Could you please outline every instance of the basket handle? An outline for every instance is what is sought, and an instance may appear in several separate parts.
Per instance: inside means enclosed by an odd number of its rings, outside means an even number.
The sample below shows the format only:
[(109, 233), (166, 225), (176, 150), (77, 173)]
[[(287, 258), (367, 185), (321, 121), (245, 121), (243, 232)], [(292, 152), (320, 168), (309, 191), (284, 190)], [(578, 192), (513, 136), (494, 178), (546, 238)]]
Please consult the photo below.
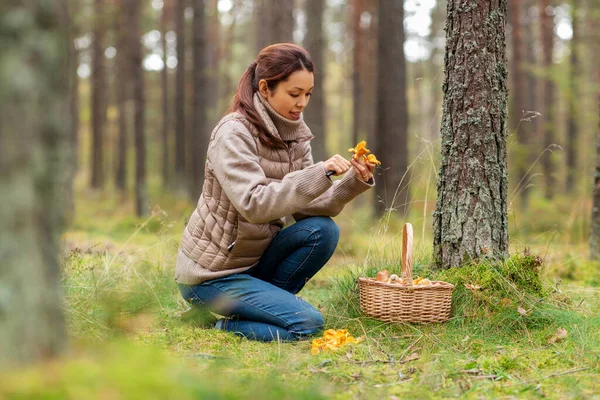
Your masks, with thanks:
[(408, 280), (408, 284), (412, 286), (412, 282), (413, 246), (413, 231), (411, 223), (405, 223), (403, 230), (402, 253), (402, 277), (406, 280)]

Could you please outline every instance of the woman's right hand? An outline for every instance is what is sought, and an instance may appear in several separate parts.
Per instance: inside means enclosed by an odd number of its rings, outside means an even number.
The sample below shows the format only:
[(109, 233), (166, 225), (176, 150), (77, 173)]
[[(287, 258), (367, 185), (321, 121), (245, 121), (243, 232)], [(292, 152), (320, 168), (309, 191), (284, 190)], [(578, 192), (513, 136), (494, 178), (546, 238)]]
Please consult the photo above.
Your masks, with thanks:
[(350, 162), (339, 154), (337, 154), (332, 157), (324, 162), (326, 171), (334, 171), (333, 175), (338, 176), (342, 175), (348, 171), (352, 166)]

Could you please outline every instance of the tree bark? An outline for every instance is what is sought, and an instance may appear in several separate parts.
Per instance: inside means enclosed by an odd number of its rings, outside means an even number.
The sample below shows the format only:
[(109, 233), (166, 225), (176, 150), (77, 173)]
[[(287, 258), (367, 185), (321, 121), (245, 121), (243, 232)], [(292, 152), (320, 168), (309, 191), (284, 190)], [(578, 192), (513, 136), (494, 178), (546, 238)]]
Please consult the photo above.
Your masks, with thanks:
[(207, 68), (206, 49), (206, 38), (205, 7), (204, 0), (193, 0), (194, 17), (193, 26), (193, 101), (192, 122), (191, 149), (190, 159), (192, 163), (192, 172), (191, 187), (189, 191), (190, 197), (195, 201), (201, 193), (204, 175), (204, 166), (208, 143), (206, 129), (206, 117), (208, 104), (206, 94), (206, 72)]
[(293, 42), (293, 33), (295, 25), (294, 14), (294, 0), (277, 0), (271, 3), (270, 8), (272, 13), (271, 20), (271, 43)]
[(175, 160), (175, 166), (176, 178), (178, 189), (182, 189), (186, 179), (186, 116), (185, 110), (186, 108), (185, 95), (185, 69), (186, 59), (185, 36), (185, 22), (184, 18), (185, 6), (185, 0), (175, 0), (175, 29), (177, 41), (177, 62), (175, 92), (175, 139), (176, 143)]
[(161, 72), (162, 127), (161, 129), (162, 147), (162, 180), (163, 188), (168, 188), (170, 181), (170, 128), (170, 109), (169, 105), (170, 101), (169, 96), (168, 70), (167, 63), (168, 60), (166, 35), (169, 30), (169, 22), (172, 18), (172, 0), (164, 0), (160, 19), (161, 44), (163, 55), (163, 68)]
[(305, 40), (305, 48), (310, 52), (315, 69), (314, 74), (314, 88), (310, 99), (310, 103), (305, 112), (305, 119), (312, 132), (315, 136), (311, 143), (313, 158), (316, 161), (321, 161), (327, 158), (325, 130), (325, 121), (324, 76), (325, 72), (324, 53), (326, 46), (323, 28), (323, 17), (324, 5), (321, 0), (307, 0), (306, 4), (307, 26), (307, 34)]
[(116, 167), (115, 172), (115, 183), (117, 190), (123, 194), (126, 190), (126, 183), (128, 130), (128, 121), (130, 120), (128, 110), (128, 101), (131, 97), (131, 86), (130, 84), (132, 76), (131, 69), (132, 69), (131, 48), (134, 44), (129, 39), (129, 23), (131, 3), (127, 0), (121, 0), (118, 4), (118, 8), (115, 23), (116, 27), (115, 31), (117, 47), (117, 56), (116, 63), (117, 69), (116, 90), (118, 114), (118, 127)]
[(539, 97), (538, 92), (540, 89), (538, 82), (538, 77), (534, 70), (538, 63), (536, 53), (537, 40), (536, 33), (537, 19), (531, 17), (531, 9), (536, 7), (536, 0), (527, 0), (526, 5), (528, 9), (527, 16), (527, 22), (523, 25), (524, 31), (524, 37), (529, 39), (525, 41), (526, 47), (527, 69), (527, 91), (526, 105), (527, 109), (527, 121), (526, 123), (530, 125), (528, 129), (530, 148), (528, 152), (529, 157), (528, 164), (528, 170), (531, 169), (524, 185), (529, 185), (532, 175), (533, 165), (538, 155), (539, 147), (541, 147), (536, 145), (539, 141)]
[[(216, 124), (222, 115), (224, 110), (219, 110), (220, 91), (222, 88), (220, 84), (220, 62), (222, 58), (221, 41), (221, 26), (217, 0), (211, 0), (205, 3), (205, 19), (203, 23), (205, 34), (204, 44), (205, 52), (205, 86), (213, 101), (207, 101), (204, 103), (205, 113), (205, 124), (203, 128), (205, 129)], [(206, 136), (207, 132), (202, 132), (202, 135)]]
[(391, 0), (379, 3), (378, 24), (379, 31), (378, 38), (377, 120), (375, 152), (386, 169), (376, 185), (376, 194), (381, 201), (376, 202), (376, 214), (380, 216), (386, 211), (386, 207), (392, 209), (399, 208), (404, 215), (408, 205), (408, 184), (410, 180), (407, 169), (408, 163), (407, 133), (408, 123), (408, 118), (406, 94), (406, 71), (403, 47), (405, 38), (403, 21), (404, 15), (403, 0)]
[(103, 146), (106, 121), (107, 96), (105, 55), (104, 54), (105, 49), (106, 23), (104, 13), (104, 0), (94, 0), (94, 23), (92, 47), (92, 97), (91, 101), (92, 115), (91, 168), (91, 187), (95, 189), (103, 188), (104, 184), (104, 167), (103, 169), (104, 156)]
[[(554, 142), (554, 129), (553, 125), (555, 120), (553, 116), (554, 108), (554, 85), (549, 74), (552, 68), (553, 61), (554, 31), (554, 13), (550, 5), (550, 0), (539, 0), (539, 9), (541, 21), (541, 34), (543, 59), (542, 64), (547, 74), (544, 79), (544, 83), (542, 99), (542, 120), (540, 124), (543, 139), (544, 149), (552, 149)], [(554, 194), (555, 179), (554, 174), (554, 164), (551, 150), (542, 158), (542, 167), (544, 175), (545, 187), (545, 197), (550, 200)]]
[(274, 43), (293, 42), (293, 31), (295, 26), (294, 15), (294, 0), (256, 0), (254, 9), (256, 25), (257, 47), (257, 53), (266, 46)]
[(0, 39), (5, 57), (0, 57), (0, 168), (0, 191), (3, 197), (0, 212), (0, 253), (2, 257), (0, 275), (0, 369), (46, 360), (59, 354), (66, 348), (66, 332), (60, 283), (59, 236), (65, 221), (65, 189), (71, 185), (72, 145), (69, 90), (75, 61), (70, 58), (70, 43), (67, 4), (65, 0), (43, 2), (4, 1), (0, 3)]
[(363, 0), (353, 0), (352, 5), (352, 27), (351, 27), (354, 45), (353, 54), (353, 72), (352, 76), (353, 86), (353, 114), (352, 137), (352, 143), (358, 143), (362, 134), (361, 129), (361, 107), (364, 106), (362, 100), (361, 73), (361, 63), (365, 59), (363, 55), (363, 43), (361, 31), (361, 16), (364, 10)]
[(447, 8), (444, 95), (441, 133), (442, 137), (442, 156), (437, 188), (438, 194), (436, 210), (434, 214), (434, 258), (438, 268), (449, 268), (484, 255), (503, 257), (508, 254), (507, 194), (508, 187), (507, 174), (506, 126), (507, 122), (507, 65), (505, 43), (506, 0), (482, 0), (469, 3), (449, 1)]
[(438, 37), (438, 32), (442, 31), (444, 24), (446, 5), (446, 0), (437, 0), (431, 14), (431, 32), (429, 39), (432, 44), (432, 50), (430, 55), (428, 72), (430, 80), (430, 104), (429, 113), (431, 120), (429, 124), (428, 134), (431, 141), (436, 141), (439, 137), (440, 132), (441, 110), (441, 101), (442, 103), (441, 89), (443, 77), (443, 69), (441, 63), (438, 63), (438, 54), (442, 53), (435, 42)]
[[(592, 196), (592, 211), (590, 229), (590, 258), (593, 260), (600, 261), (600, 91), (598, 97), (598, 106), (599, 124), (596, 133), (596, 161), (594, 181)], [(598, 77), (600, 78), (600, 73), (598, 73)]]
[(136, 216), (145, 216), (148, 212), (148, 202), (146, 182), (146, 150), (145, 127), (145, 105), (144, 82), (144, 72), (142, 64), (143, 54), (142, 54), (140, 21), (143, 8), (141, 8), (141, 0), (126, 0), (130, 3), (128, 8), (130, 12), (129, 18), (129, 29), (131, 33), (131, 50), (133, 92), (134, 106), (134, 137), (136, 156), (135, 191)]
[(524, 120), (526, 105), (527, 84), (526, 75), (523, 67), (524, 59), (524, 46), (521, 33), (521, 16), (523, 9), (520, 5), (522, 0), (510, 0), (510, 6), (508, 7), (510, 23), (512, 27), (511, 43), (512, 53), (512, 71), (513, 75), (512, 82), (513, 87), (511, 91), (512, 94), (511, 109), (509, 113), (509, 127), (511, 131), (516, 132), (516, 136), (518, 144), (515, 156), (515, 166), (516, 172), (515, 183), (519, 185), (518, 189), (521, 200), (522, 206), (526, 208), (528, 191), (523, 185), (526, 184), (525, 175), (527, 172), (529, 160), (529, 136), (530, 138), (529, 126)]
[(577, 83), (579, 72), (578, 48), (579, 44), (579, 26), (578, 22), (576, 1), (571, 1), (571, 13), (572, 29), (573, 33), (570, 46), (570, 63), (569, 86), (569, 110), (567, 118), (567, 134), (566, 163), (567, 171), (566, 188), (568, 193), (572, 193), (576, 187), (577, 179), (577, 160), (579, 153), (578, 149), (579, 135), (577, 124), (578, 109), (577, 106), (579, 98), (578, 96)]

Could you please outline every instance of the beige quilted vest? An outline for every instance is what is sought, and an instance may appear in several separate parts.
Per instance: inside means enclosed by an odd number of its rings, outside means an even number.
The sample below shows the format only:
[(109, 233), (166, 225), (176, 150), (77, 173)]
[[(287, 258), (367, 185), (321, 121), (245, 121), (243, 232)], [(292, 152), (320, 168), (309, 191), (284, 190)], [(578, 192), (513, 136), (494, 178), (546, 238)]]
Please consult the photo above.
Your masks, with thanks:
[[(207, 280), (214, 279), (245, 271), (256, 264), (276, 234), (284, 225), (283, 218), (264, 224), (255, 224), (247, 222), (234, 207), (224, 192), (213, 172), (210, 160), (205, 165), (205, 179), (202, 192), (196, 208), (192, 214), (184, 231), (177, 260), (175, 278), (178, 283), (189, 284), (197, 284)], [(260, 142), (255, 127), (251, 124), (239, 113), (233, 113), (226, 116), (220, 121), (212, 132), (209, 144), (214, 140), (216, 134), (229, 134), (218, 130), (227, 129), (233, 124), (225, 124), (233, 119), (241, 122), (255, 140), (261, 167), (269, 181), (280, 181), (287, 173), (307, 167), (306, 162), (303, 158), (307, 151), (308, 142), (313, 136), (307, 126), (303, 122), (297, 133), (297, 140), (289, 143), (287, 149), (276, 149), (267, 147)], [(263, 117), (271, 132), (277, 132), (271, 121)]]

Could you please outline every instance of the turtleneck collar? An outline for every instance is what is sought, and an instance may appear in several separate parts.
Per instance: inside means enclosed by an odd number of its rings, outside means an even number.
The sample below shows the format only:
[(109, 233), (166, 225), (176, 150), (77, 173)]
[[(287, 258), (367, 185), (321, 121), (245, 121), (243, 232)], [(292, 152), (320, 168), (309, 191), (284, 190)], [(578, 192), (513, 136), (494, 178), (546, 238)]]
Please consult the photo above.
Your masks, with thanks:
[(257, 91), (254, 96), (254, 105), (272, 134), (280, 137), (284, 142), (297, 140), (306, 136), (312, 137), (310, 131), (304, 122), (302, 114), (298, 120), (287, 119), (273, 109), (266, 99), (265, 100)]

